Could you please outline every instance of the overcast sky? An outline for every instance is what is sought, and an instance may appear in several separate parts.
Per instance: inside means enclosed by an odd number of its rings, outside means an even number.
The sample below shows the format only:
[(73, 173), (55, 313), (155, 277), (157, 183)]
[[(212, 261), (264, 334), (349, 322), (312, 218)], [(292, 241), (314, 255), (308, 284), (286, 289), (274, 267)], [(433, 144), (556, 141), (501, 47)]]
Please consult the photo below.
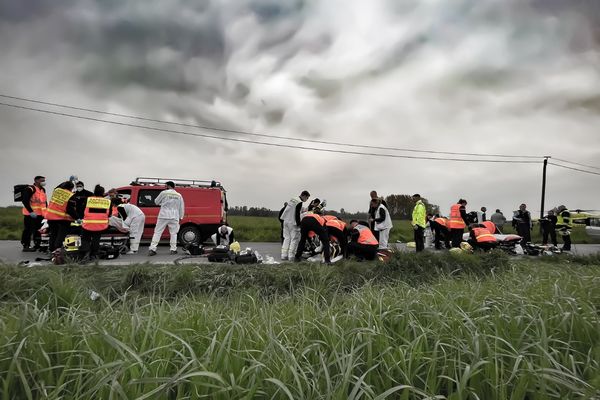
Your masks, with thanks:
[[(228, 0), (216, 1), (152, 0), (0, 0), (0, 93), (184, 123), (199, 124), (291, 137), (441, 151), (550, 155), (600, 167), (600, 2), (596, 0)], [(322, 153), (166, 134), (0, 107), (0, 205), (11, 205), (13, 184), (30, 182), (37, 173), (47, 176), (50, 188), (74, 173), (90, 187), (99, 182), (108, 187), (124, 185), (137, 176), (214, 179), (224, 182), (232, 205), (255, 205), (278, 209), (283, 202), (305, 189), (327, 201), (332, 209), (365, 210), (370, 189), (384, 195), (420, 193), (445, 211), (461, 196), (469, 201), (469, 208), (515, 210), (522, 201), (539, 210), (542, 165), (456, 163)], [(549, 167), (547, 205), (556, 206), (563, 203), (572, 208), (600, 208), (600, 177)], [(1, 98), (11, 104), (35, 105)], [(389, 154), (416, 154), (384, 151)]]

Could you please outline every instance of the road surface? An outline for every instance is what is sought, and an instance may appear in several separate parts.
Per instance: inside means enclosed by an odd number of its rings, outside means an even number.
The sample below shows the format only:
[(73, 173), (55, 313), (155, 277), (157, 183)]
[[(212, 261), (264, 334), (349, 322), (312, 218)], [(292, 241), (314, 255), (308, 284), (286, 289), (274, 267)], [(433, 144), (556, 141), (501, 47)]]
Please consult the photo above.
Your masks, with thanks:
[[(188, 258), (179, 248), (179, 255), (170, 255), (168, 246), (159, 246), (157, 255), (152, 257), (147, 256), (147, 247), (143, 246), (140, 250), (139, 254), (133, 255), (123, 255), (116, 259), (112, 260), (100, 260), (99, 264), (114, 265), (122, 265), (144, 263), (159, 264), (184, 263), (208, 263), (206, 256), (196, 256)], [(50, 255), (39, 253), (25, 253), (21, 251), (21, 244), (17, 241), (0, 241), (0, 263), (9, 264), (16, 264), (24, 261), (35, 262), (35, 258), (48, 258)], [(269, 256), (273, 257), (275, 261), (279, 261), (280, 249), (280, 243), (272, 243), (258, 242), (252, 243), (241, 243), (243, 249), (249, 247), (256, 251), (264, 257)], [(574, 245), (572, 254), (581, 255), (587, 255), (600, 253), (600, 244), (593, 245)], [(407, 249), (404, 244), (394, 244), (399, 249), (405, 251), (414, 251), (411, 249)]]

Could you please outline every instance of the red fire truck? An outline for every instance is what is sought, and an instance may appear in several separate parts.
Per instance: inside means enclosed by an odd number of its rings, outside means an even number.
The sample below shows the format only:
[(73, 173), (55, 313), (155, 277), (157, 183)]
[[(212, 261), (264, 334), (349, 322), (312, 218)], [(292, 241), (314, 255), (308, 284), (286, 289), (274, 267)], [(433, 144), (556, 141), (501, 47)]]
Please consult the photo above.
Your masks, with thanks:
[[(172, 180), (176, 185), (175, 190), (183, 196), (185, 207), (185, 218), (180, 222), (181, 226), (179, 233), (179, 244), (184, 245), (202, 243), (217, 231), (217, 227), (227, 222), (227, 204), (226, 191), (220, 182), (212, 181), (139, 177), (129, 185), (117, 188), (120, 197), (137, 206), (143, 211), (146, 217), (142, 240), (150, 240), (157, 222), (157, 218), (160, 208), (154, 202), (159, 193), (166, 188), (165, 183)], [(163, 239), (168, 239), (168, 229), (163, 234)]]

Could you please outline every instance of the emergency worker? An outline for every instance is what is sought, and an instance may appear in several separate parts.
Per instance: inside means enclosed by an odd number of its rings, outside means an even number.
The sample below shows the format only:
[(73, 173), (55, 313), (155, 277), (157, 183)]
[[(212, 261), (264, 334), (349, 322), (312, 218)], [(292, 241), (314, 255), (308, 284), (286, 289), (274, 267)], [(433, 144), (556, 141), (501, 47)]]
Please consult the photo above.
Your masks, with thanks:
[(354, 255), (360, 260), (373, 260), (376, 258), (379, 244), (373, 233), (366, 222), (360, 222), (356, 220), (352, 220), (350, 223), (350, 241), (347, 248), (348, 255)]
[(223, 245), (228, 246), (232, 244), (235, 240), (234, 229), (226, 225), (221, 225), (216, 233), (211, 236), (211, 238), (216, 246)]
[(450, 233), (452, 245), (453, 248), (460, 247), (460, 243), (462, 242), (463, 238), (464, 229), (468, 223), (468, 216), (466, 210), (467, 201), (461, 198), (457, 203), (452, 205), (450, 211), (448, 226)]
[(300, 226), (300, 240), (295, 254), (294, 261), (299, 262), (301, 261), (302, 252), (303, 252), (310, 232), (314, 232), (318, 236), (322, 246), (325, 263), (330, 264), (330, 253), (329, 236), (325, 224), (326, 220), (320, 215), (314, 212), (307, 212), (307, 214), (302, 218)]
[(306, 211), (304, 207), (305, 202), (311, 197), (308, 191), (304, 190), (298, 198), (293, 198), (288, 201), (280, 218), (283, 222), (283, 235), (284, 239), (282, 244), (281, 255), (281, 260), (284, 261), (293, 259), (297, 250), (300, 237), (300, 227), (302, 216)]
[(122, 227), (129, 232), (129, 236), (130, 240), (129, 245), (129, 250), (126, 254), (132, 255), (133, 254), (137, 254), (145, 225), (145, 214), (140, 208), (135, 205), (128, 203), (122, 203), (118, 200), (117, 205), (117, 210), (122, 221)]
[(571, 241), (570, 232), (572, 228), (571, 214), (564, 205), (560, 205), (557, 210), (558, 211), (556, 228), (557, 232), (561, 235), (564, 243), (561, 251), (571, 251)]
[(414, 234), (414, 239), (416, 247), (416, 252), (420, 252), (424, 250), (424, 233), (426, 226), (427, 222), (426, 215), (426, 208), (419, 194), (414, 194), (412, 197), (413, 201), (415, 201), (415, 205), (412, 214), (412, 223)]
[(170, 255), (177, 254), (177, 236), (180, 227), (179, 222), (184, 218), (185, 208), (183, 197), (175, 189), (175, 183), (169, 180), (166, 184), (166, 189), (161, 192), (155, 199), (155, 204), (160, 206), (157, 222), (150, 246), (148, 256), (154, 256), (157, 254), (156, 250), (164, 230), (168, 227), (170, 238)]
[(84, 260), (92, 260), (97, 257), (100, 245), (101, 234), (109, 227), (109, 219), (111, 212), (111, 200), (104, 198), (105, 189), (99, 185), (95, 185), (93, 196), (88, 197), (86, 201), (86, 206), (80, 218), (82, 223), (81, 251), (84, 256)]
[(49, 244), (48, 249), (51, 253), (56, 249), (61, 248), (68, 232), (72, 221), (77, 220), (78, 218), (76, 203), (73, 198), (73, 191), (74, 186), (72, 181), (65, 181), (55, 188), (51, 196), (46, 212), (46, 218), (48, 223), (49, 237)]
[[(38, 230), (42, 227), (42, 222), (45, 217), (47, 204), (46, 192), (44, 188), (46, 184), (46, 179), (42, 176), (35, 176), (33, 185), (27, 187), (23, 192), (22, 203), (23, 203), (22, 214), (24, 217), (24, 228), (22, 233), (21, 242), (24, 252), (33, 252), (39, 249), (41, 242), (41, 236)], [(31, 249), (31, 242), (33, 236), (34, 247)]]

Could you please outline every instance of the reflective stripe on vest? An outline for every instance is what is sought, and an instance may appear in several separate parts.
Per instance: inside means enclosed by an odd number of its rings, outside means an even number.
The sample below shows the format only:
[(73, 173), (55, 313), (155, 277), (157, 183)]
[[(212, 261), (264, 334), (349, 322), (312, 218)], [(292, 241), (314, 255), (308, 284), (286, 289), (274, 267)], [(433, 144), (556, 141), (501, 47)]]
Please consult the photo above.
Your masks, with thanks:
[(473, 228), (473, 232), (478, 243), (492, 242), (496, 242), (497, 240), (494, 235), (490, 233), (490, 231), (486, 228)]
[(87, 197), (86, 206), (84, 213), (84, 217), (82, 227), (84, 230), (91, 231), (102, 231), (108, 228), (109, 216), (111, 205), (111, 200), (99, 197)]
[(60, 188), (58, 188), (53, 191), (46, 213), (46, 218), (49, 220), (61, 220), (72, 221), (73, 219), (68, 215), (66, 211), (68, 206), (69, 201), (73, 195), (73, 192)]
[(569, 211), (564, 211), (560, 213), (559, 213), (557, 217), (557, 225), (560, 225), (565, 226), (568, 228), (572, 228), (570, 216), (566, 217), (562, 214)]
[[(34, 190), (30, 200), (30, 206), (35, 213), (39, 216), (45, 217), (46, 213), (46, 209), (47, 199), (46, 193), (41, 189), (37, 188), (36, 186), (32, 186)], [(30, 215), (30, 212), (23, 206), (22, 211), (22, 215)]]
[(359, 237), (357, 242), (360, 244), (371, 245), (378, 245), (379, 243), (372, 232), (369, 228), (359, 224), (353, 229), (355, 229), (359, 231)]
[(326, 221), (325, 220), (324, 218), (317, 214), (310, 212), (306, 214), (304, 218), (313, 218), (322, 226), (324, 226)]
[(455, 204), (451, 206), (450, 214), (448, 223), (448, 227), (451, 229), (464, 229), (466, 225), (465, 224), (460, 212), (461, 204)]

